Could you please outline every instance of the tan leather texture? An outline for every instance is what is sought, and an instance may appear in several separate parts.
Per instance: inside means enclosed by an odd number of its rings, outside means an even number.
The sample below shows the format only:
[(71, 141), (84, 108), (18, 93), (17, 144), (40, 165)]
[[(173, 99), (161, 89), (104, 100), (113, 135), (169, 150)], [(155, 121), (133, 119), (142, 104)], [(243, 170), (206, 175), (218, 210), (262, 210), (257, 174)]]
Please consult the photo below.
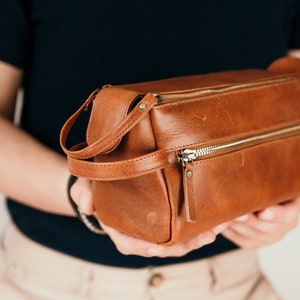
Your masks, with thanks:
[[(88, 99), (66, 122), (61, 131), (60, 141), (63, 149), (67, 155), (70, 172), (76, 176), (91, 179), (96, 215), (103, 223), (129, 235), (161, 244), (170, 245), (189, 238), (222, 223), (247, 213), (251, 213), (277, 203), (284, 202), (300, 195), (300, 60), (286, 57), (273, 62), (267, 70), (247, 69), (181, 77), (129, 85), (112, 86), (93, 92)], [(80, 113), (92, 104), (86, 142), (66, 148), (67, 136)], [(188, 159), (181, 153), (185, 149), (196, 150), (196, 156)]]

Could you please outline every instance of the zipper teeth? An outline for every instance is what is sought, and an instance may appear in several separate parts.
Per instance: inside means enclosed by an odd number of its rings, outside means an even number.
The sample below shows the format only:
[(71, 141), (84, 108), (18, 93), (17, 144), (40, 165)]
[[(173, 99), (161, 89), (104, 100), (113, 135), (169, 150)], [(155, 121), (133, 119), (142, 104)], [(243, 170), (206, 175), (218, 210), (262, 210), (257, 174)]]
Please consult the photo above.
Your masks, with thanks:
[(240, 89), (251, 87), (257, 87), (262, 85), (266, 85), (284, 82), (293, 79), (290, 77), (286, 77), (282, 78), (272, 79), (255, 82), (240, 84), (233, 85), (224, 87), (207, 89), (201, 89), (193, 91), (182, 92), (176, 93), (177, 92), (166, 94), (160, 93), (156, 93), (154, 94), (160, 98), (160, 102), (173, 101), (180, 100), (189, 99), (197, 97), (202, 96), (213, 94), (228, 92)]
[(273, 140), (288, 137), (295, 135), (300, 134), (300, 124), (293, 126), (268, 132), (258, 135), (245, 138), (238, 139), (230, 142), (217, 144), (205, 147), (199, 149), (195, 149), (196, 158), (203, 158), (215, 156), (219, 154), (224, 154), (249, 147), (261, 144), (265, 142), (269, 142)]

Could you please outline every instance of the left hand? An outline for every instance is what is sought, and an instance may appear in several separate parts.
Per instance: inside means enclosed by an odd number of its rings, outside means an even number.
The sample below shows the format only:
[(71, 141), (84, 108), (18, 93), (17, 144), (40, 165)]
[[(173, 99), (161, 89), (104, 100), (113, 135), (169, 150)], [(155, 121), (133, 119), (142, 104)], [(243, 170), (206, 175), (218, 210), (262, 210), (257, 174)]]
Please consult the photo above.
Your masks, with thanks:
[(223, 236), (237, 245), (243, 248), (250, 248), (255, 249), (275, 243), (282, 239), (287, 233), (296, 227), (299, 221), (300, 207), (300, 197), (297, 198), (278, 205), (273, 206), (255, 213), (243, 216), (228, 223), (228, 227), (222, 232)]

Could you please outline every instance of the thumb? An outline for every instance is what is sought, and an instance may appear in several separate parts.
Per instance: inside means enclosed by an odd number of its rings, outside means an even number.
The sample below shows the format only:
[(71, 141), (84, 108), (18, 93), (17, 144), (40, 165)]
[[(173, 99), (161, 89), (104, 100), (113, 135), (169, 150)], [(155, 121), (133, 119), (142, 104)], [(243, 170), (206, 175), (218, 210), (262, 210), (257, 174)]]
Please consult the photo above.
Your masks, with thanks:
[(94, 210), (94, 207), (92, 197), (91, 182), (88, 180), (82, 178), (78, 178), (77, 180), (72, 186), (70, 190), (70, 194), (75, 203), (79, 206), (83, 213), (89, 215), (93, 214)]

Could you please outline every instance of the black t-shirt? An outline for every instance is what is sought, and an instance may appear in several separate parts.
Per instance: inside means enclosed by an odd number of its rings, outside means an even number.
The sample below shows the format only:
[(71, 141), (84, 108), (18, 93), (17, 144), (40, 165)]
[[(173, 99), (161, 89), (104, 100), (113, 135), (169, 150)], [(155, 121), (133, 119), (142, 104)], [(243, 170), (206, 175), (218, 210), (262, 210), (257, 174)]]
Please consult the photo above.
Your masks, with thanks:
[[(54, 150), (61, 151), (58, 138), (61, 127), (66, 119), (82, 102), (93, 89), (107, 83), (122, 84), (176, 76), (196, 74), (228, 69), (255, 68), (264, 68), (275, 59), (286, 54), (288, 48), (300, 48), (300, 5), (298, 0), (254, 0), (250, 1), (230, 0), (212, 0), (208, 1), (190, 0), (101, 1), (97, 0), (0, 0), (0, 59), (24, 69), (24, 107), (21, 119), (21, 127)], [(234, 249), (235, 245), (220, 236), (216, 242), (193, 252), (181, 258), (147, 258), (121, 255), (107, 236), (99, 236), (90, 232), (76, 219), (42, 212), (9, 200), (8, 205), (11, 216), (16, 224), (24, 234), (36, 241), (59, 251), (94, 262), (116, 266), (139, 267), (180, 262), (203, 258)], [(75, 136), (84, 136), (85, 127), (77, 127)]]

